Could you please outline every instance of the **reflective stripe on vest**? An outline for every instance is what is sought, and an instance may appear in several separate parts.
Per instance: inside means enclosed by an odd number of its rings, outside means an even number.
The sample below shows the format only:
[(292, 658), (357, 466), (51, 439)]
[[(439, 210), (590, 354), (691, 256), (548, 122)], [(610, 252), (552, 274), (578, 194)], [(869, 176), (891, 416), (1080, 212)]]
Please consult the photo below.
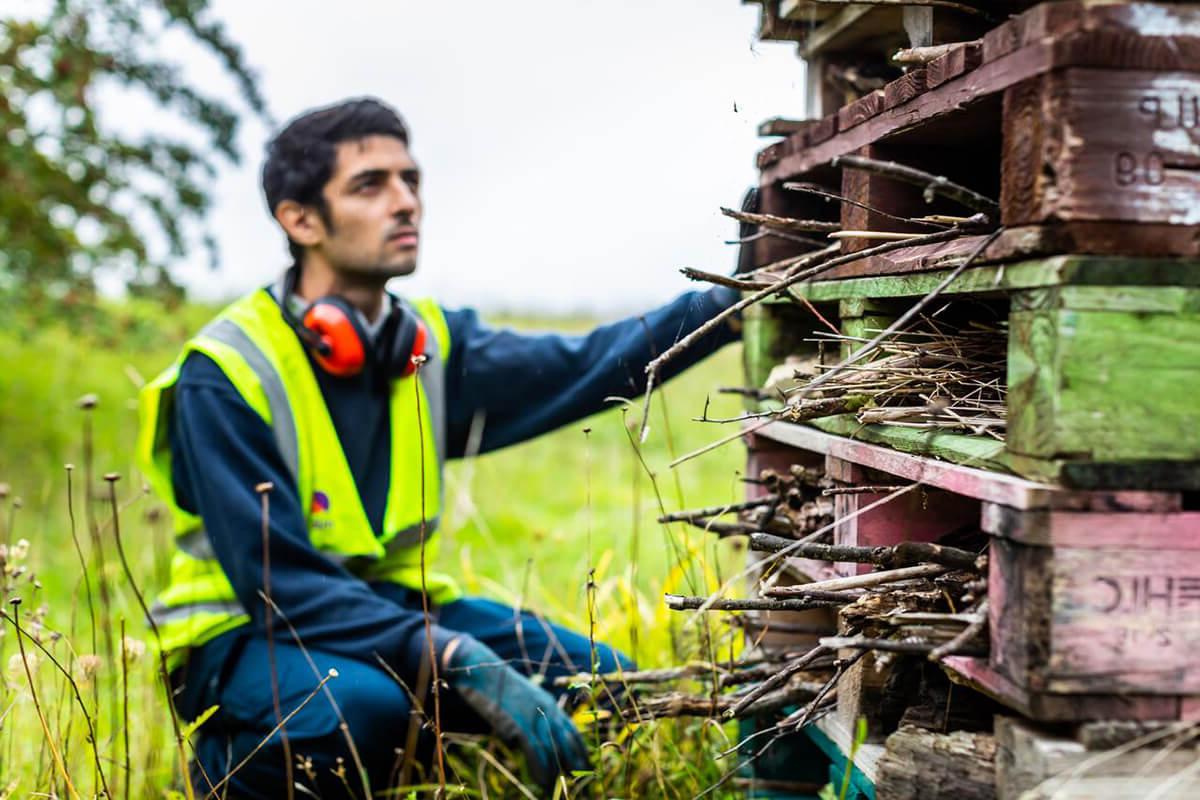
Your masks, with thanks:
[[(167, 651), (197, 645), (248, 620), (217, 560), (200, 520), (176, 506), (171, 485), (169, 441), (165, 431), (180, 366), (191, 352), (201, 352), (216, 362), (250, 407), (270, 425), (276, 445), (298, 489), (312, 543), (326, 556), (367, 580), (392, 580), (419, 590), (422, 578), (419, 571), (421, 533), (430, 538), (436, 530), (443, 496), (442, 467), (445, 456), (444, 361), (449, 351), (448, 330), (439, 308), (429, 300), (408, 306), (425, 320), (430, 335), (419, 377), (402, 379), (391, 385), (391, 474), (382, 537), (375, 538), (307, 356), (270, 295), (263, 290), (233, 304), (186, 345), (178, 361), (144, 390), (138, 458), (152, 485), (170, 504), (176, 521), (177, 549), (171, 563), (171, 582), (150, 611)], [(448, 576), (426, 574), (423, 580), (434, 602), (443, 603), (458, 597), (458, 588)], [(434, 561), (437, 540), (426, 544), (426, 561)]]

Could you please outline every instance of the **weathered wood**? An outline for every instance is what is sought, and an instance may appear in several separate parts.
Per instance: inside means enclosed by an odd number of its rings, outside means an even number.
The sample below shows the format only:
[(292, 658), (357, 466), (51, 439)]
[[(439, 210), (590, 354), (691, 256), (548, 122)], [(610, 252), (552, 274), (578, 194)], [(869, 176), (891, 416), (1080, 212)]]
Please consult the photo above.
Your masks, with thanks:
[(774, 117), (765, 120), (758, 125), (758, 136), (791, 136), (806, 130), (813, 123), (809, 120), (797, 120), (778, 117)]
[(974, 69), (982, 63), (982, 41), (966, 42), (954, 47), (947, 53), (933, 60), (926, 65), (927, 74), (926, 78), (927, 88), (933, 89)]
[[(1200, 460), (1200, 408), (1194, 399), (1200, 395), (1200, 312), (1164, 313), (1156, 310), (1192, 302), (1185, 293), (1157, 288), (1124, 295), (1125, 302), (1140, 301), (1147, 310), (1077, 310), (1069, 308), (1011, 312), (1009, 330), (1007, 447), (1012, 453), (1042, 458), (1094, 459), (1114, 462), (1147, 459), (1170, 460)], [(1069, 303), (1079, 294), (1058, 294), (1058, 303)]]
[(884, 109), (884, 89), (874, 91), (843, 107), (838, 111), (839, 131), (846, 131), (874, 117)]
[(997, 755), (996, 739), (989, 734), (958, 731), (947, 734), (940, 734), (912, 726), (904, 726), (887, 738), (884, 753), (879, 762), (876, 784), (877, 796), (897, 800), (992, 800), (997, 797), (995, 768)]
[(1185, 225), (1200, 224), (1200, 209), (1194, 200), (1200, 191), (1200, 73), (1129, 70), (1069, 69), (1043, 75), (1008, 89), (1005, 94), (1002, 204), (1004, 224), (1016, 225), (1054, 220), (1117, 220)]
[[(1170, 739), (1165, 735), (1147, 747), (1117, 754), (1100, 754), (1085, 747), (1081, 742), (1042, 730), (1025, 721), (1005, 716), (997, 716), (995, 723), (995, 736), (997, 747), (996, 778), (999, 800), (1017, 800), (1021, 798), (1077, 797), (1138, 798), (1146, 796), (1169, 776), (1193, 765), (1199, 755), (1194, 745), (1168, 749), (1163, 747)], [(1124, 778), (1153, 771), (1155, 778), (1140, 794), (1101, 792), (1095, 782)], [(1193, 793), (1167, 795), (1173, 797), (1192, 797), (1200, 784), (1190, 780), (1184, 785)], [(1072, 787), (1086, 788), (1089, 793), (1077, 795), (1071, 793)], [(1180, 723), (1175, 723), (1174, 730), (1179, 731)]]
[[(903, 130), (911, 129), (946, 115), (959, 113), (992, 95), (1036, 76), (1067, 67), (1093, 67), (1106, 70), (1189, 70), (1200, 62), (1200, 27), (1194, 23), (1196, 4), (1161, 7), (1149, 13), (1131, 4), (1132, 14), (1161, 20), (1153, 35), (1105, 31), (1097, 21), (1066, 38), (1041, 37), (1002, 56), (987, 60), (987, 36), (984, 43), (985, 64), (880, 114), (834, 138), (803, 149), (797, 149), (762, 172), (761, 183), (765, 185), (799, 176), (839, 155), (843, 155)], [(1090, 4), (1081, 15), (1085, 20), (1094, 20), (1101, 7)]]
[[(813, 427), (783, 423), (772, 423), (757, 431), (754, 438), (774, 440), (795, 449), (798, 455), (805, 452), (827, 454), (837, 460), (859, 464), (911, 481), (942, 489), (964, 496), (1021, 509), (1055, 508), (1064, 510), (1127, 511), (1171, 511), (1180, 509), (1179, 493), (1128, 491), (1102, 492), (1075, 492), (1009, 475), (922, 457), (824, 432)], [(834, 460), (831, 469), (838, 469)]]
[(1200, 23), (1200, 3), (1097, 3), (1086, 0), (1060, 0), (1040, 4), (988, 32), (983, 38), (983, 60), (989, 63), (1024, 47), (1049, 38), (1074, 42), (1080, 38), (1078, 34), (1103, 34), (1094, 41), (1104, 41), (1112, 55), (1128, 61), (1139, 59), (1155, 68), (1170, 69), (1197, 63), (1193, 35)]
[(807, 138), (809, 146), (816, 146), (828, 141), (838, 133), (839, 120), (838, 113), (834, 112), (816, 121), (812, 127), (807, 132)]
[[(835, 544), (865, 547), (891, 546), (904, 542), (934, 542), (944, 535), (963, 526), (975, 523), (979, 517), (979, 504), (977, 500), (961, 495), (929, 489), (910, 492), (864, 513), (856, 513), (884, 497), (887, 493), (873, 493), (836, 496), (834, 500), (834, 517), (840, 521), (834, 531)], [(827, 471), (838, 480), (851, 485), (878, 483), (886, 476), (853, 463), (830, 457), (827, 461)], [(840, 571), (844, 574), (867, 573), (871, 568), (866, 564), (842, 564)]]
[[(1062, 538), (1078, 542), (1086, 525), (1094, 534), (1093, 542), (1080, 546), (1037, 547), (1003, 536), (1019, 525), (1011, 517), (1024, 513), (990, 509), (984, 515), (985, 524), (995, 532), (989, 559), (991, 664), (1018, 685), (1034, 690), (1064, 694), (1126, 693), (1172, 695), (1200, 694), (1200, 514), (1193, 512), (1152, 516), (1096, 513), (1037, 515), (1043, 525), (1058, 523), (1068, 526)], [(1043, 530), (1039, 535), (1053, 540), (1055, 534)]]
[(911, 70), (885, 86), (884, 109), (892, 109), (904, 104), (926, 91), (926, 72), (924, 68)]
[(949, 656), (940, 662), (944, 670), (955, 682), (985, 694), (1002, 704), (1033, 720), (1049, 722), (1066, 722), (1101, 719), (1142, 720), (1171, 720), (1183, 718), (1186, 709), (1191, 709), (1191, 698), (1161, 695), (1077, 694), (1065, 695), (1032, 690), (1017, 684), (989, 665), (987, 659), (963, 656)]

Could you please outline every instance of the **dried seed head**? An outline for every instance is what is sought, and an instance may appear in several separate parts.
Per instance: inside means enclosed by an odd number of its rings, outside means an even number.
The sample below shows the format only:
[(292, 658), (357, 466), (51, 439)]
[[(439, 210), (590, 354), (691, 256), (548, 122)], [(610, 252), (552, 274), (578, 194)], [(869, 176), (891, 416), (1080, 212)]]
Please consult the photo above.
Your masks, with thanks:
[(22, 538), (14, 545), (8, 555), (11, 560), (16, 561), (22, 561), (28, 554), (30, 544), (27, 539)]
[(122, 649), (123, 657), (130, 662), (135, 662), (142, 658), (146, 651), (146, 647), (145, 643), (132, 637), (126, 636), (122, 642)]
[(89, 393), (79, 398), (77, 402), (78, 407), (85, 410), (90, 410), (94, 408), (98, 405), (98, 395)]
[(255, 491), (260, 494), (271, 492), (274, 488), (273, 483), (268, 481), (259, 483), (254, 487)]
[(85, 654), (78, 657), (78, 667), (80, 674), (80, 682), (87, 683), (94, 679), (103, 664), (101, 657), (95, 654)]
[(0, 482), (0, 499), (6, 499), (9, 495), (11, 491), (11, 488), (9, 484)]
[(111, 472), (104, 475), (104, 480), (110, 483), (114, 483), (120, 480), (120, 473)]
[(31, 672), (35, 672), (40, 661), (39, 653), (32, 651), (26, 651), (23, 662), (21, 653), (16, 653), (11, 656), (7, 663), (7, 667), (8, 671), (11, 675), (23, 678), (26, 668)]

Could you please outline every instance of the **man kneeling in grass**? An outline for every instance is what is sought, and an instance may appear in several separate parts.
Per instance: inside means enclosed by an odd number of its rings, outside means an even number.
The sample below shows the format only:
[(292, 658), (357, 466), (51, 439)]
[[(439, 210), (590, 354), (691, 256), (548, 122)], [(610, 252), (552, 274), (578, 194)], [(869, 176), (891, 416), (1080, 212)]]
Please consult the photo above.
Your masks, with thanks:
[[(557, 776), (589, 765), (584, 743), (564, 710), (569, 699), (553, 687), (553, 678), (592, 668), (588, 638), (490, 600), (462, 596), (452, 577), (425, 570), (433, 562), (445, 459), (464, 456), (473, 420), (484, 420), (480, 453), (521, 442), (598, 411), (610, 395), (635, 396), (644, 389), (644, 364), (734, 302), (736, 293), (724, 288), (686, 295), (642, 317), (603, 326), (584, 336), (528, 335), (486, 328), (472, 310), (446, 310), (433, 301), (389, 293), (385, 284), (416, 269), (421, 217), (420, 171), (409, 150), (409, 131), (394, 110), (373, 99), (359, 99), (305, 113), (288, 124), (269, 144), (262, 182), (269, 210), (286, 234), (293, 262), (277, 282), (234, 302), (187, 344), (177, 362), (143, 391), (139, 458), (153, 485), (174, 511), (176, 536), (170, 583), (151, 610), (172, 669), (177, 709), (188, 720), (217, 707), (197, 732), (192, 782), (202, 794), (225, 781), (231, 797), (279, 798), (290, 779), (327, 799), (392, 786), (403, 759), (428, 748), (431, 674), (440, 676), (440, 726), (449, 731), (493, 731), (525, 754), (532, 779), (549, 788)], [(722, 325), (669, 369), (676, 373), (736, 337)], [(632, 668), (628, 658), (601, 644), (596, 653), (600, 673)], [(334, 669), (323, 690), (304, 703)]]

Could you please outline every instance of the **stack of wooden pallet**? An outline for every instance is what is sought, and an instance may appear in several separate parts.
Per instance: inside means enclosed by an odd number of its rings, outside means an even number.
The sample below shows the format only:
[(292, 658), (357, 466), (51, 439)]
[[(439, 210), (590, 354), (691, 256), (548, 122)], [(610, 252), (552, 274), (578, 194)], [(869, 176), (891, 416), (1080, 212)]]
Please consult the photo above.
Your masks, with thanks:
[[(868, 718), (869, 742), (854, 750), (854, 791), (870, 797), (1015, 797), (1059, 773), (1042, 791), (1057, 797), (1195, 796), (1200, 789), (1195, 742), (1200, 711), (1200, 3), (1120, 2), (1116, 0), (849, 5), (815, 0), (762, 0), (762, 37), (797, 41), (811, 73), (809, 121), (770, 120), (761, 132), (781, 137), (760, 152), (760, 214), (837, 224), (843, 254), (932, 229), (918, 220), (968, 220), (973, 213), (930, 186), (851, 166), (854, 157), (906, 165), (998, 202), (999, 216), (987, 230), (846, 261), (745, 310), (746, 381), (753, 390), (749, 473), (820, 467), (835, 491), (833, 544), (877, 547), (908, 541), (936, 542), (971, 527), (986, 534), (987, 655), (942, 657), (937, 664), (955, 683), (987, 696), (1000, 710), (990, 730), (889, 730), (877, 710), (888, 692), (889, 659), (861, 660), (840, 677), (837, 711), (815, 725), (822, 748), (845, 761), (856, 719)], [(995, 367), (969, 404), (913, 380), (914, 367), (860, 360), (859, 401), (843, 413), (790, 422), (784, 413), (806, 383), (891, 326), (933, 290), (938, 297), (893, 336), (893, 353), (930, 353), (921, 336), (954, 342), (963, 330), (1000, 338)], [(779, 279), (811, 248), (776, 220), (753, 241), (759, 279)], [(813, 581), (860, 573), (870, 567), (792, 558), (791, 571)], [(832, 398), (829, 381), (810, 398)], [(915, 482), (920, 491), (893, 492)]]

